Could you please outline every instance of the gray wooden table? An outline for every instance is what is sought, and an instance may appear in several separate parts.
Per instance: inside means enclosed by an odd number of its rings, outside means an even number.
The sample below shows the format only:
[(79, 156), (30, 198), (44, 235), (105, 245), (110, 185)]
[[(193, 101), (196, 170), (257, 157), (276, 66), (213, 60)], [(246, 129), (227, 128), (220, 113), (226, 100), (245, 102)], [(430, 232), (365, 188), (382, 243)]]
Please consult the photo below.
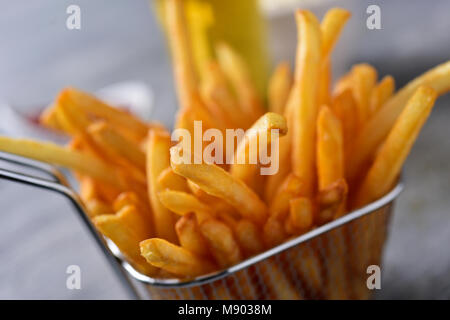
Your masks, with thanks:
[[(63, 86), (72, 85), (88, 90), (96, 90), (108, 84), (126, 80), (140, 80), (151, 86), (155, 93), (155, 110), (153, 117), (170, 126), (175, 110), (175, 101), (171, 72), (163, 40), (146, 0), (121, 1), (117, 0), (78, 0), (2, 1), (0, 17), (0, 98), (24, 110), (47, 103)], [(65, 200), (56, 195), (0, 180), (0, 298), (87, 299), (125, 299), (126, 294), (90, 237)], [(376, 298), (450, 298), (450, 254), (447, 248), (450, 241), (450, 169), (449, 110), (450, 98), (440, 100), (414, 149), (405, 169), (407, 188), (398, 201), (385, 254), (385, 261), (382, 271), (382, 289), (376, 294)], [(448, 1), (435, 1), (435, 7), (426, 7), (426, 1), (380, 1), (384, 21), (383, 30), (371, 33), (362, 28), (358, 35), (358, 42), (351, 47), (346, 64), (367, 60), (377, 66), (382, 74), (389, 71), (402, 82), (438, 63), (450, 58), (448, 32), (450, 25)], [(82, 30), (70, 31), (65, 28), (66, 9), (69, 4), (77, 4), (81, 7)], [(66, 285), (66, 267), (73, 264), (81, 266), (82, 290), (67, 290)], [(361, 28), (365, 18), (365, 6), (360, 4), (352, 19), (352, 28)], [(349, 32), (344, 35), (343, 41), (350, 42), (345, 37), (357, 37)], [(339, 48), (341, 54), (347, 48)], [(295, 29), (290, 36), (295, 38)]]

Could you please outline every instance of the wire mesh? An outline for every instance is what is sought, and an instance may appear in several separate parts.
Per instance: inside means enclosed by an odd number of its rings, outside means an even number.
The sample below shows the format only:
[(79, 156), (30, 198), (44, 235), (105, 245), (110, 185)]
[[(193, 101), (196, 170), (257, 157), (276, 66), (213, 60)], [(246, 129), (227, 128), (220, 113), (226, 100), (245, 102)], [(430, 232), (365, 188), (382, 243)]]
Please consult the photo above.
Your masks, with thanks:
[(383, 248), (386, 238), (389, 219), (392, 208), (392, 202), (383, 207), (297, 245), (282, 251), (264, 260), (258, 262), (238, 271), (231, 273), (220, 279), (214, 279), (209, 282), (189, 287), (172, 287), (168, 288), (158, 287), (148, 284), (144, 284), (152, 299), (213, 300), (246, 299), (250, 300), (285, 299), (293, 300), (304, 299), (370, 299), (370, 291), (367, 286), (368, 273), (366, 268), (371, 265), (380, 265), (382, 257)]

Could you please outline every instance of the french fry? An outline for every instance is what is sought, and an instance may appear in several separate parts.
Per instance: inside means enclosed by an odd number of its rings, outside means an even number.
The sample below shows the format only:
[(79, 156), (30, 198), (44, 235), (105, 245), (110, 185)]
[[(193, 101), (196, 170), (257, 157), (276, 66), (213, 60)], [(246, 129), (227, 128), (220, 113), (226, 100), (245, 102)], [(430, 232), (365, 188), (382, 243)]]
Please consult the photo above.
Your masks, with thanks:
[(323, 19), (320, 26), (322, 34), (322, 59), (325, 61), (329, 59), (332, 51), (347, 20), (351, 17), (351, 13), (347, 10), (340, 8), (333, 8), (328, 10)]
[(187, 184), (187, 180), (183, 177), (174, 173), (171, 167), (167, 167), (166, 169), (162, 171), (160, 175), (158, 177), (157, 182), (161, 189), (161, 190), (168, 189), (185, 192), (189, 192), (190, 190)]
[(418, 135), (420, 130), (428, 117), (430, 113), (438, 94), (436, 90), (427, 86), (420, 86), (410, 99), (390, 132), (362, 184), (359, 190), (355, 206), (361, 206), (379, 198), (389, 190), (395, 182), (406, 159)]
[(217, 117), (221, 117), (227, 124), (226, 128), (242, 128), (246, 129), (249, 125), (249, 121), (240, 115), (242, 112), (235, 98), (229, 88), (227, 82), (225, 75), (216, 61), (211, 61), (207, 66), (205, 77), (201, 90), (202, 96), (211, 113)]
[(144, 219), (149, 226), (153, 224), (153, 216), (147, 200), (146, 198), (141, 198), (135, 193), (131, 191), (123, 192), (116, 197), (113, 203), (113, 209), (117, 212), (121, 210), (127, 206), (134, 206)]
[(289, 201), (293, 198), (301, 196), (306, 196), (305, 185), (302, 179), (291, 173), (284, 181), (279, 187), (273, 200), (270, 207), (270, 215), (275, 218), (281, 221), (281, 220), (285, 219), (289, 211)]
[(316, 221), (319, 224), (323, 224), (330, 221), (334, 218), (336, 218), (340, 216), (344, 207), (345, 201), (348, 191), (348, 187), (346, 182), (344, 178), (338, 178), (334, 183), (330, 184), (325, 188), (321, 190), (317, 196), (317, 200), (316, 200), (318, 207)]
[(80, 187), (79, 194), (81, 199), (85, 202), (97, 198), (98, 196), (94, 180), (89, 176), (84, 176), (78, 175), (77, 178), (79, 182), (79, 189)]
[(352, 89), (352, 85), (353, 81), (352, 74), (353, 73), (349, 72), (345, 74), (338, 79), (333, 89), (332, 96), (335, 97), (342, 93), (342, 92), (350, 89), (351, 91)]
[(157, 180), (162, 171), (166, 169), (170, 164), (169, 154), (170, 142), (170, 136), (166, 133), (159, 130), (150, 130), (149, 133), (147, 151), (147, 163), (148, 191), (148, 195), (152, 209), (156, 235), (177, 244), (177, 239), (174, 226), (175, 222), (175, 215), (163, 206), (159, 199), (158, 194), (161, 190), (161, 186), (157, 184)]
[(140, 243), (140, 248), (142, 256), (146, 259), (149, 264), (167, 271), (182, 277), (193, 277), (208, 273), (214, 270), (215, 266), (206, 260), (198, 257), (189, 251), (181, 247), (171, 243), (163, 239), (155, 238), (145, 240)]
[(7, 152), (45, 162), (55, 165), (66, 167), (76, 171), (93, 177), (119, 189), (124, 188), (124, 183), (122, 177), (114, 168), (98, 159), (79, 151), (71, 150), (49, 142), (40, 142), (24, 139), (16, 139), (0, 136), (0, 151)]
[(250, 221), (245, 219), (241, 219), (235, 226), (235, 231), (237, 239), (244, 252), (248, 256), (252, 256), (259, 253), (263, 251), (264, 247), (263, 241), (260, 237), (260, 229), (255, 224)]
[(373, 153), (386, 137), (394, 125), (396, 120), (410, 98), (419, 86), (425, 85), (429, 86), (436, 90), (438, 95), (444, 94), (450, 90), (450, 61), (437, 66), (411, 81), (388, 100), (374, 116), (370, 120), (362, 130), (358, 138), (355, 142), (354, 149), (355, 151), (347, 163), (347, 170), (350, 181), (353, 181), (373, 154)]
[(282, 184), (291, 171), (291, 139), (292, 135), (289, 131), (287, 134), (279, 139), (279, 149), (278, 156), (274, 155), (273, 159), (279, 163), (277, 164), (273, 164), (274, 167), (278, 167), (278, 172), (272, 175), (267, 176), (266, 181), (264, 194), (264, 198), (267, 203), (271, 204), (279, 186)]
[(302, 197), (298, 197), (300, 198), (295, 198), (290, 200), (290, 213), (289, 218), (294, 228), (301, 231), (305, 231), (312, 227), (314, 218), (314, 214), (313, 207), (311, 200), (308, 198)]
[(191, 102), (192, 96), (197, 90), (197, 76), (195, 70), (190, 44), (187, 31), (188, 29), (185, 19), (184, 12), (185, 14), (184, 1), (180, 0), (169, 0), (165, 2), (165, 15), (167, 26), (168, 37), (171, 49), (172, 60), (175, 80), (180, 105), (185, 109)]
[(353, 91), (355, 99), (357, 104), (358, 110), (358, 120), (359, 128), (363, 127), (369, 118), (371, 112), (370, 107), (370, 98), (373, 90), (376, 84), (377, 78), (377, 73), (375, 69), (371, 66), (367, 64), (359, 64), (352, 67), (352, 79)]
[(167, 189), (158, 193), (159, 199), (160, 201), (166, 208), (175, 213), (183, 216), (191, 212), (195, 212), (197, 219), (200, 223), (206, 219), (213, 217), (215, 214), (212, 209), (200, 201), (194, 196), (184, 192)]
[[(319, 225), (330, 221), (336, 216), (343, 213), (347, 191), (347, 186), (344, 179), (344, 157), (343, 130), (339, 119), (334, 116), (331, 110), (327, 107), (323, 107), (319, 114), (317, 125), (317, 162), (319, 186), (318, 206), (317, 215), (315, 219)], [(327, 269), (326, 267), (328, 281), (326, 287), (326, 291), (329, 298), (345, 297), (345, 281), (346, 281), (344, 248), (343, 247), (344, 235), (340, 229), (334, 232), (333, 242), (326, 242), (324, 245), (324, 253), (328, 262)]]
[(279, 114), (283, 114), (286, 106), (293, 81), (289, 63), (285, 62), (280, 62), (276, 68), (269, 81), (268, 90), (268, 100), (269, 110)]
[(48, 128), (54, 130), (59, 131), (63, 131), (63, 130), (60, 123), (59, 122), (55, 105), (51, 105), (45, 109), (42, 113), (39, 118), (39, 122)]
[(86, 207), (89, 215), (91, 217), (107, 214), (112, 214), (113, 210), (110, 205), (109, 205), (101, 200), (99, 199), (93, 198), (86, 201), (84, 201)]
[(331, 63), (329, 60), (322, 62), (322, 63), (318, 86), (317, 89), (318, 98), (317, 99), (317, 105), (320, 106), (325, 105), (329, 105), (331, 100), (330, 88), (331, 84), (330, 85), (332, 75), (331, 74)]
[(228, 172), (213, 164), (201, 163), (203, 164), (185, 164), (180, 154), (180, 150), (185, 153), (190, 151), (184, 150), (179, 146), (171, 147), (171, 165), (174, 172), (183, 176), (197, 184), (202, 189), (209, 194), (223, 199), (229, 203), (245, 217), (256, 223), (261, 224), (266, 220), (268, 210), (266, 206), (256, 194), (241, 181), (234, 178)]
[(287, 134), (287, 126), (286, 119), (281, 115), (271, 112), (269, 112), (257, 120), (250, 129), (246, 131), (244, 138), (239, 143), (236, 150), (233, 164), (230, 167), (230, 172), (233, 177), (242, 181), (255, 191), (257, 191), (258, 186), (260, 186), (258, 178), (262, 176), (258, 173), (259, 167), (258, 163), (251, 163), (253, 162), (257, 162), (259, 158), (258, 155), (264, 154), (268, 155), (267, 150), (264, 152), (259, 148), (268, 148), (272, 138), (272, 129), (280, 136)]
[(93, 222), (97, 229), (103, 234), (114, 242), (120, 250), (126, 257), (139, 271), (151, 276), (157, 273), (158, 269), (146, 262), (140, 254), (139, 247), (139, 242), (140, 240), (134, 231), (129, 229), (126, 225), (125, 226), (118, 215), (101, 215), (93, 218)]
[(320, 26), (322, 38), (322, 45), (321, 70), (318, 88), (318, 106), (325, 104), (329, 105), (331, 100), (330, 93), (331, 67), (331, 53), (347, 20), (349, 19), (351, 15), (349, 11), (339, 8), (333, 8), (328, 10), (323, 19)]
[(332, 101), (332, 109), (334, 114), (338, 117), (341, 122), (342, 126), (345, 154), (344, 159), (349, 158), (351, 153), (354, 139), (357, 133), (358, 128), (357, 107), (353, 95), (352, 91), (349, 87), (348, 89), (344, 90), (334, 97)]
[[(105, 103), (91, 95), (73, 88), (65, 88), (60, 96), (59, 103), (70, 105), (81, 110), (86, 114), (90, 114), (102, 119), (106, 120), (113, 125), (121, 129), (121, 134), (127, 133), (128, 137), (132, 137), (138, 141), (144, 138), (147, 134), (149, 126), (129, 113), (120, 110)], [(131, 131), (130, 128), (134, 128)]]
[(136, 206), (132, 205), (127, 205), (122, 208), (116, 213), (121, 223), (135, 234), (139, 241), (141, 241), (150, 237), (152, 233), (151, 226), (149, 222), (145, 218), (142, 213), (138, 212)]
[(242, 260), (242, 253), (237, 242), (234, 238), (232, 230), (225, 224), (215, 219), (207, 219), (200, 224), (200, 229), (208, 244), (212, 254), (220, 267), (225, 268), (238, 263)]
[(371, 115), (378, 111), (384, 104), (391, 97), (395, 90), (395, 82), (393, 76), (385, 76), (375, 87), (372, 92), (370, 100), (370, 111)]
[(317, 159), (318, 181), (319, 190), (323, 190), (340, 178), (344, 177), (344, 160), (343, 129), (340, 121), (332, 112), (328, 107), (324, 106), (320, 110), (317, 121)]
[(101, 122), (97, 122), (91, 125), (88, 129), (88, 131), (96, 143), (111, 151), (113, 155), (126, 161), (130, 164), (143, 171), (145, 171), (146, 161), (145, 153), (141, 151), (139, 146), (132, 141), (123, 136), (107, 123), (103, 121)]
[(189, 212), (179, 219), (176, 224), (175, 227), (180, 243), (182, 247), (199, 256), (208, 257), (210, 254), (207, 243), (200, 230), (199, 226), (197, 222), (196, 216), (193, 212)]
[(237, 95), (240, 104), (243, 109), (244, 114), (249, 117), (249, 119), (255, 120), (262, 116), (264, 110), (256, 89), (253, 85), (247, 66), (240, 56), (228, 45), (224, 43), (221, 43), (216, 46), (216, 51), (219, 63), (228, 78), (232, 84)]
[(320, 26), (322, 37), (322, 63), (318, 91), (318, 106), (325, 104), (329, 105), (331, 100), (330, 93), (331, 69), (331, 53), (340, 35), (345, 24), (351, 15), (349, 11), (341, 8), (333, 8), (328, 10), (323, 19)]
[(308, 194), (312, 194), (315, 182), (314, 174), (315, 160), (315, 130), (314, 126), (318, 112), (317, 99), (318, 84), (321, 62), (321, 33), (319, 23), (316, 18), (311, 12), (304, 10), (297, 10), (296, 15), (299, 42), (297, 52), (297, 62), (295, 76), (295, 81), (293, 92), (290, 97), (288, 104), (293, 106), (292, 141), (292, 169), (295, 174), (305, 182)]
[(212, 208), (214, 212), (221, 213), (235, 217), (239, 216), (236, 211), (236, 209), (222, 199), (211, 195), (202, 190), (198, 185), (191, 181), (187, 179), (187, 183), (190, 190), (200, 201), (208, 205)]
[(280, 220), (274, 216), (270, 216), (263, 228), (264, 242), (267, 248), (271, 248), (278, 245), (282, 243), (286, 240), (287, 236), (286, 231), (285, 233), (284, 227)]

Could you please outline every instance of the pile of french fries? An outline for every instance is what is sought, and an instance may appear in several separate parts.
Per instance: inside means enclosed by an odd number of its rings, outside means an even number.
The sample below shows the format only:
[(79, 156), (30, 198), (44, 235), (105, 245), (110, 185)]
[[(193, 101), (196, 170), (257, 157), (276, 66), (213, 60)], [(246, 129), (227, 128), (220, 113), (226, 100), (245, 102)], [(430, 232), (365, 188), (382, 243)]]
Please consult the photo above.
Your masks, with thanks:
[[(0, 150), (70, 168), (79, 181), (81, 198), (97, 229), (116, 244), (128, 261), (139, 271), (149, 276), (163, 278), (191, 278), (228, 267), (342, 216), (353, 209), (363, 206), (383, 196), (395, 185), (404, 162), (437, 97), (450, 89), (450, 61), (440, 65), (415, 79), (396, 92), (393, 78), (389, 75), (378, 80), (377, 71), (368, 64), (357, 64), (331, 88), (331, 53), (350, 14), (344, 9), (335, 8), (328, 11), (321, 22), (309, 11), (299, 10), (295, 13), (298, 30), (298, 46), (294, 73), (285, 61), (277, 66), (269, 82), (266, 99), (258, 95), (243, 59), (226, 43), (218, 43), (215, 61), (206, 61), (199, 75), (194, 67), (184, 19), (183, 0), (167, 0), (166, 18), (179, 104), (175, 127), (193, 131), (193, 121), (202, 121), (204, 128), (238, 128), (249, 129), (235, 150), (236, 154), (249, 158), (249, 143), (276, 128), (280, 133), (278, 161), (279, 169), (275, 175), (261, 176), (259, 169), (263, 164), (184, 164), (180, 162), (178, 146), (174, 146), (169, 131), (158, 123), (146, 123), (125, 111), (117, 109), (88, 94), (73, 88), (63, 89), (54, 102), (41, 116), (42, 125), (73, 137), (69, 145), (61, 146), (49, 143), (0, 137)], [(299, 294), (290, 291), (282, 270), (270, 265), (269, 270), (277, 280), (271, 285), (278, 298), (300, 298)], [(308, 280), (319, 287), (324, 283), (314, 266)], [(337, 234), (335, 246), (342, 246), (343, 235)]]

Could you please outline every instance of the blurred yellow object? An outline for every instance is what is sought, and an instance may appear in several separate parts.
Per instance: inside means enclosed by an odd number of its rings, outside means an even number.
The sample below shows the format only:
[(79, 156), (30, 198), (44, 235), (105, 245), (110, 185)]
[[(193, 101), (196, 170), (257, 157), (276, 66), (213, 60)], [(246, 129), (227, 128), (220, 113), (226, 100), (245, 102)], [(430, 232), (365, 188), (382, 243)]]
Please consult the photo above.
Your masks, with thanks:
[[(252, 78), (261, 96), (265, 91), (270, 67), (266, 36), (266, 26), (260, 9), (258, 0), (184, 0), (188, 30), (197, 72), (201, 76), (206, 65), (214, 56), (214, 47), (217, 42), (225, 42), (234, 48), (244, 58), (250, 69)], [(164, 10), (165, 0), (156, 0), (156, 11), (162, 25), (164, 25)]]

